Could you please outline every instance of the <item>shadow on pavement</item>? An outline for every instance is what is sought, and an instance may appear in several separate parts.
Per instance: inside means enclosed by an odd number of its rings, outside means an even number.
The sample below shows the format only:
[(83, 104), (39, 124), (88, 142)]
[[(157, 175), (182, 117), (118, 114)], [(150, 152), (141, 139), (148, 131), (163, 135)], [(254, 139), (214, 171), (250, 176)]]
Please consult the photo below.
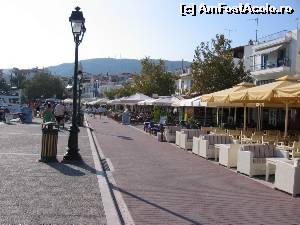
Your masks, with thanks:
[(46, 163), (46, 164), (62, 173), (63, 174), (69, 176), (83, 176), (86, 174), (84, 173), (79, 170), (77, 170), (65, 164), (61, 163)]
[(75, 166), (83, 169), (93, 174), (101, 175), (104, 176), (102, 171), (98, 171), (94, 168), (89, 165), (85, 162), (83, 161), (79, 162), (73, 161), (69, 161), (71, 162), (66, 162), (61, 164), (67, 164)]
[(202, 224), (198, 222), (184, 216), (172, 211), (168, 209), (151, 202), (131, 193), (126, 191), (121, 188), (117, 187), (112, 184), (110, 184), (112, 189), (119, 191), (124, 194), (128, 195), (129, 196), (145, 203), (161, 210), (168, 213), (173, 215), (179, 218), (189, 222), (190, 223), (196, 225), (200, 225)]
[(134, 140), (132, 138), (127, 136), (118, 135), (115, 137), (119, 137), (120, 139), (127, 140)]

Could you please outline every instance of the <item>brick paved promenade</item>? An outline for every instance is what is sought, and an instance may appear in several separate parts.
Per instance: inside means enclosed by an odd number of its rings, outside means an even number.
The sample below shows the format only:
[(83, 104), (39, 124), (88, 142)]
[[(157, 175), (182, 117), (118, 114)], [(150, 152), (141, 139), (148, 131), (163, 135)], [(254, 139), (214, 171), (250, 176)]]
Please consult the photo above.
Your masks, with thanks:
[[(79, 142), (80, 152), (85, 163), (73, 165), (58, 163), (51, 163), (47, 164), (36, 161), (40, 158), (41, 138), (41, 124), (19, 124), (9, 125), (0, 123), (0, 225), (24, 225), (53, 224), (82, 224), (86, 225), (93, 224), (106, 224), (98, 183), (95, 173), (93, 158), (86, 129), (82, 127), (79, 136)], [(58, 160), (61, 161), (67, 145), (68, 135), (67, 131), (59, 132), (58, 151)]]
[(300, 224), (300, 198), (293, 198), (288, 194), (272, 189), (241, 175), (192, 154), (179, 149), (173, 145), (166, 143), (160, 143), (154, 138), (131, 127), (122, 125), (110, 119), (88, 118), (95, 130), (96, 136), (106, 158), (111, 159), (114, 169), (113, 175), (117, 183), (116, 187), (122, 192), (123, 197), (136, 224), (181, 224)]

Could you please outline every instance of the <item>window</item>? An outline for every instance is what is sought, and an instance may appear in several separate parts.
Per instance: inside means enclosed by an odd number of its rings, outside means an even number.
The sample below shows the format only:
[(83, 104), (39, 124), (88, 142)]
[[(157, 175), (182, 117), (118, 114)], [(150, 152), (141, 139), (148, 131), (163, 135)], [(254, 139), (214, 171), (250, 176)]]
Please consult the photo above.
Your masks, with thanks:
[(261, 57), (261, 69), (266, 69), (268, 65), (268, 55), (264, 54), (262, 54)]
[(277, 66), (279, 67), (285, 65), (286, 65), (287, 58), (286, 57), (286, 49), (281, 49), (279, 50), (278, 51)]
[(268, 120), (269, 124), (270, 125), (275, 127), (276, 126), (277, 126), (278, 115), (277, 114), (277, 109), (269, 109), (269, 119), (268, 117), (269, 121)]
[(184, 81), (182, 79), (181, 84), (181, 89), (184, 89)]

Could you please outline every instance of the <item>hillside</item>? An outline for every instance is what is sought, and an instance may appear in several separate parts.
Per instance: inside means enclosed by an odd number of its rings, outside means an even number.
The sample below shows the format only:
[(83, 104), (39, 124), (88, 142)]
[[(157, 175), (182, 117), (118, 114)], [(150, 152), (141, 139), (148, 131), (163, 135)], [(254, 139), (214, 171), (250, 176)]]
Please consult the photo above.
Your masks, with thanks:
[[(80, 62), (85, 72), (95, 75), (96, 74), (106, 74), (106, 73), (110, 74), (131, 73), (140, 73), (141, 67), (140, 60), (134, 59), (126, 59), (104, 58), (97, 58), (93, 59), (81, 60)], [(72, 76), (74, 68), (74, 63), (65, 63), (55, 66), (51, 66), (47, 68), (52, 74), (59, 75)], [(182, 67), (182, 61), (173, 61), (165, 60), (166, 64), (166, 71), (174, 71)], [(184, 61), (184, 66), (189, 66), (191, 62)], [(159, 60), (154, 60), (157, 61)]]

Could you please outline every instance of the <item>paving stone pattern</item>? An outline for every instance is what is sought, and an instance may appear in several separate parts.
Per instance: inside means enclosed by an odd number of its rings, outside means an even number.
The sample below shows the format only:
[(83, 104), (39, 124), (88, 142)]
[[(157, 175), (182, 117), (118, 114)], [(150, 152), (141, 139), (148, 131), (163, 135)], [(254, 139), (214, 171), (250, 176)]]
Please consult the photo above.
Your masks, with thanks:
[[(35, 224), (106, 224), (106, 221), (102, 204), (101, 197), (96, 176), (89, 141), (87, 135), (86, 129), (81, 129), (79, 136), (79, 142), (80, 152), (84, 160), (82, 164), (42, 163), (37, 161), (40, 157), (41, 139), (41, 125), (37, 124), (20, 124), (8, 125), (1, 123), (0, 129), (0, 225), (10, 224)], [(67, 131), (59, 132), (58, 151), (58, 160), (61, 161), (67, 145), (68, 135)]]
[(124, 199), (136, 224), (245, 224), (300, 224), (300, 198), (293, 198), (288, 194), (275, 190), (220, 166), (178, 148), (173, 144), (159, 142), (151, 136), (126, 125), (122, 125), (110, 119), (88, 118), (95, 129), (97, 138), (106, 158), (110, 158), (115, 170), (113, 174), (117, 184), (117, 188), (121, 191)]

